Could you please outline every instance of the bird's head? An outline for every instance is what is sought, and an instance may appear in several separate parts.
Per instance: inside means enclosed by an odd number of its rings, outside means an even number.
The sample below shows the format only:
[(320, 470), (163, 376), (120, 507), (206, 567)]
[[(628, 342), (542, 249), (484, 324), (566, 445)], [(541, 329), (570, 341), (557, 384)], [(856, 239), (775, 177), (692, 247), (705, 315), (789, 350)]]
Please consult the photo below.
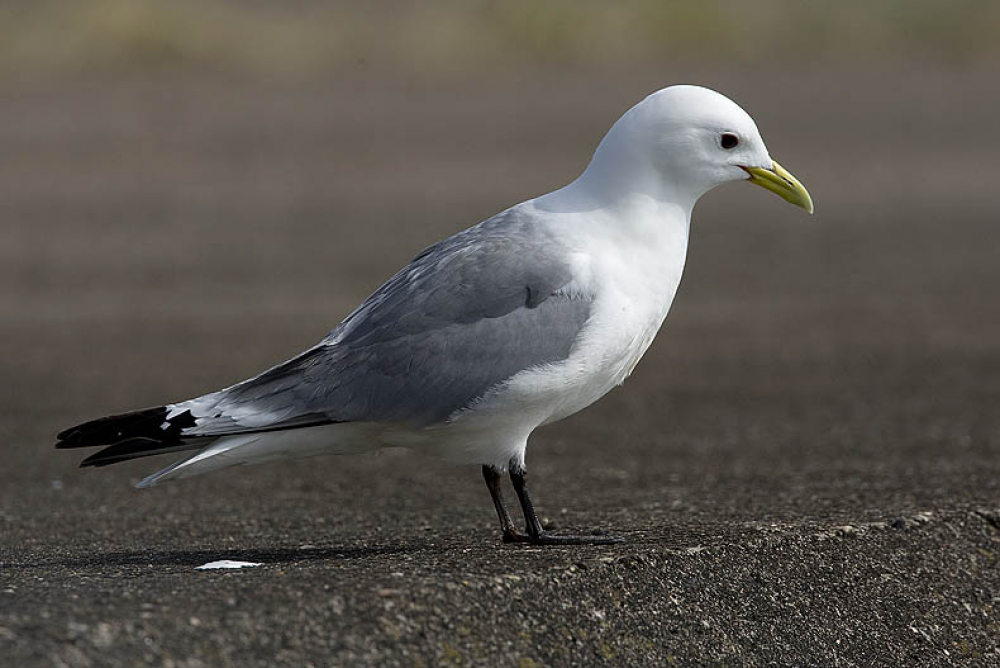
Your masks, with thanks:
[(690, 201), (691, 205), (702, 195), (715, 187), (731, 181), (748, 180), (813, 213), (813, 205), (809, 193), (795, 177), (771, 158), (753, 119), (733, 101), (714, 91), (699, 86), (679, 85), (665, 88), (650, 95), (627, 112), (608, 133), (597, 152), (592, 166), (599, 166), (602, 172), (618, 171), (640, 188), (665, 188), (668, 194), (680, 201)]

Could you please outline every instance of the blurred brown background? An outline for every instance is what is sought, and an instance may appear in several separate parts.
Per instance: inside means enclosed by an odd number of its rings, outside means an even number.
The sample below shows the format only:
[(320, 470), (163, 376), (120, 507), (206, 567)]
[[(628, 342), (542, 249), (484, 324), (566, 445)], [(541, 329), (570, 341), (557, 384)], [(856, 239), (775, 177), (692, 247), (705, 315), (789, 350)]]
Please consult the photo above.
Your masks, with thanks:
[[(108, 2), (5, 2), (0, 7), (0, 403), (1, 584), (0, 649), (25, 663), (111, 664), (246, 665), (312, 660), (389, 665), (535, 661), (544, 664), (614, 660), (661, 666), (666, 656), (743, 665), (807, 656), (848, 665), (881, 655), (935, 662), (996, 652), (997, 535), (986, 518), (1000, 505), (1000, 296), (996, 110), (1000, 101), (1000, 5), (988, 2), (496, 2), (368, 3)], [(560, 614), (529, 591), (567, 591), (548, 574), (575, 564), (579, 554), (506, 552), (495, 545), (492, 510), (475, 468), (442, 465), (409, 453), (273, 464), (138, 493), (128, 486), (169, 459), (77, 472), (77, 454), (51, 450), (54, 433), (82, 419), (197, 395), (243, 378), (310, 346), (417, 251), (510, 205), (572, 181), (611, 122), (650, 91), (679, 82), (708, 85), (732, 97), (755, 117), (771, 152), (809, 187), (818, 210), (812, 218), (757, 189), (736, 185), (712, 193), (697, 207), (685, 280), (665, 327), (629, 382), (590, 410), (537, 434), (528, 454), (539, 502), (561, 525), (613, 527), (630, 540), (618, 555), (655, 559), (628, 578), (608, 569), (575, 584), (584, 600), (633, 592), (633, 613)], [(503, 608), (452, 592), (435, 609), (444, 581), (488, 581), (517, 572), (523, 609), (549, 623), (512, 653), (490, 654), (506, 636)], [(234, 554), (269, 564), (241, 575), (255, 596), (241, 599), (230, 580), (191, 579), (191, 565)], [(711, 596), (720, 582), (738, 582), (749, 562), (763, 576), (736, 593), (761, 619), (740, 626), (738, 608)], [(404, 592), (388, 629), (376, 589)], [(847, 524), (865, 536), (850, 544), (814, 538)], [(753, 545), (757, 525), (777, 528), (785, 546)], [(801, 615), (768, 605), (777, 591), (792, 598)], [(694, 546), (708, 549), (702, 562), (669, 555)], [(590, 633), (566, 646), (561, 628)], [(221, 608), (234, 595), (250, 617)], [(279, 615), (313, 619), (286, 628)], [(669, 594), (686, 603), (657, 609)]]

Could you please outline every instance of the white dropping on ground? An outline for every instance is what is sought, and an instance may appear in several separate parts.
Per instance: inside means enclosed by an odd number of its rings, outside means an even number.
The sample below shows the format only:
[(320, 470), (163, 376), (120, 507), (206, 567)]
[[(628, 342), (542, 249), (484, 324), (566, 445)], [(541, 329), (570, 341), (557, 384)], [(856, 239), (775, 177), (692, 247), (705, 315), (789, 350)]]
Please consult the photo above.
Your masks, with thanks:
[(251, 562), (231, 560), (219, 560), (217, 561), (209, 562), (200, 566), (196, 567), (196, 570), (236, 569), (248, 568), (263, 565), (259, 562)]

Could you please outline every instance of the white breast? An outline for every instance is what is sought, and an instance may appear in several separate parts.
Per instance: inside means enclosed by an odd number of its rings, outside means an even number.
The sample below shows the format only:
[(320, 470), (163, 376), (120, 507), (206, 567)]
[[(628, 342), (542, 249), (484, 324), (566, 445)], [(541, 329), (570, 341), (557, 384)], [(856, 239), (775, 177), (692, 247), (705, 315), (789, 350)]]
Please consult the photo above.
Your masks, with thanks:
[(628, 377), (652, 342), (669, 309), (679, 284), (686, 256), (688, 227), (686, 215), (667, 217), (660, 211), (646, 220), (639, 220), (629, 229), (573, 229), (581, 258), (573, 289), (591, 295), (594, 301), (592, 313), (568, 359), (556, 364), (546, 365), (522, 371), (484, 399), (473, 411), (483, 417), (494, 416), (508, 425), (515, 419), (528, 434), (535, 427), (562, 419), (590, 405)]

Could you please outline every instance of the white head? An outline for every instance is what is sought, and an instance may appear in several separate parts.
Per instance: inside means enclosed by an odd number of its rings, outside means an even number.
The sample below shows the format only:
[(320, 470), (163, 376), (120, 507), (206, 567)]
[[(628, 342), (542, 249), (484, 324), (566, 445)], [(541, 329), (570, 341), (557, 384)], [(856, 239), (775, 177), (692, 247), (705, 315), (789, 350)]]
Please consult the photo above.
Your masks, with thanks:
[(643, 195), (671, 201), (690, 208), (704, 194), (716, 186), (733, 181), (749, 180), (812, 212), (812, 203), (804, 187), (771, 158), (754, 121), (742, 108), (721, 94), (703, 87), (681, 85), (665, 88), (650, 95), (623, 115), (605, 136), (581, 180), (590, 189), (614, 196)]

